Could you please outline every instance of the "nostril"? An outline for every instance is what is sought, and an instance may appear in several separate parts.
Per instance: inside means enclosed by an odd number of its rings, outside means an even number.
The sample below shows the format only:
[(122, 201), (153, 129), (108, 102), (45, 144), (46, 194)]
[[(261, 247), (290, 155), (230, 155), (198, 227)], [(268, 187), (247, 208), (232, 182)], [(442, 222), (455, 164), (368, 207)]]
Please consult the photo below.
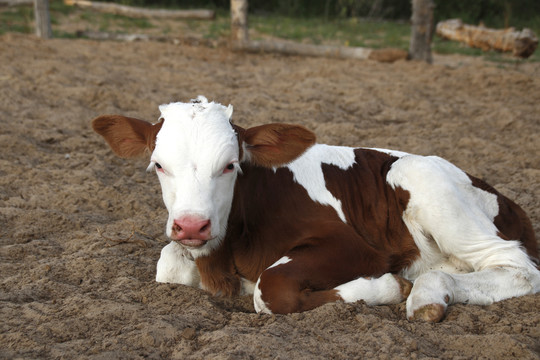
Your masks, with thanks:
[(173, 226), (173, 231), (178, 232), (182, 231), (182, 227), (177, 223), (175, 222)]
[(209, 230), (210, 225), (210, 221), (207, 221), (207, 223), (203, 225), (200, 229), (200, 233), (207, 232), (205, 231)]

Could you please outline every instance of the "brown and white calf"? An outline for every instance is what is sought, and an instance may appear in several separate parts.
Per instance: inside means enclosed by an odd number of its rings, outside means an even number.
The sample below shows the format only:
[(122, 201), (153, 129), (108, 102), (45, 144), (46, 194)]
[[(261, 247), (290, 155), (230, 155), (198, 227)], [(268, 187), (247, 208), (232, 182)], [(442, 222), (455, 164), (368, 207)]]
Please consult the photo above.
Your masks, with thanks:
[(163, 199), (169, 213), (165, 232), (172, 240), (162, 251), (157, 266), (157, 281), (198, 286), (215, 294), (234, 295), (243, 290), (253, 293), (255, 309), (259, 312), (284, 314), (305, 311), (335, 300), (349, 302), (363, 300), (370, 304), (391, 304), (407, 300), (407, 317), (439, 322), (450, 303), (487, 304), (514, 296), (540, 292), (540, 273), (533, 262), (538, 260), (538, 249), (530, 221), (519, 206), (482, 181), (469, 175), (439, 157), (414, 155), (388, 150), (331, 146), (316, 143), (314, 134), (303, 127), (283, 124), (271, 124), (245, 129), (231, 123), (232, 107), (224, 107), (201, 96), (192, 102), (161, 105), (161, 120), (153, 125), (145, 121), (114, 115), (97, 117), (93, 122), (93, 129), (103, 136), (117, 155), (128, 158), (151, 152), (150, 169), (155, 169), (162, 187)]

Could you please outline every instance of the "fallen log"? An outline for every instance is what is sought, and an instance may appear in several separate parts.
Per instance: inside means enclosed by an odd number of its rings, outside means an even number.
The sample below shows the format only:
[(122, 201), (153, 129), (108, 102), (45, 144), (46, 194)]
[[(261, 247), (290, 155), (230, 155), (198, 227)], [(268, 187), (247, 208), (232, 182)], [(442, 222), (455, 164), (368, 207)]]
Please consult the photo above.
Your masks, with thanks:
[(512, 52), (514, 56), (526, 58), (532, 55), (538, 46), (538, 39), (534, 33), (529, 29), (525, 28), (521, 31), (517, 31), (512, 27), (507, 29), (501, 30), (487, 28), (483, 26), (474, 26), (465, 24), (458, 18), (439, 22), (436, 27), (436, 33), (443, 38), (462, 42), (472, 47), (479, 48), (486, 51), (491, 49), (504, 52)]
[(213, 48), (220, 46), (226, 46), (226, 41), (221, 42), (217, 40), (207, 39), (189, 36), (182, 37), (178, 36), (174, 37), (162, 35), (134, 34), (116, 33), (96, 31), (80, 31), (82, 30), (76, 32), (77, 37), (90, 39), (93, 40), (108, 40), (113, 41), (136, 42), (141, 42), (152, 41), (169, 43), (177, 45), (200, 46), (212, 47)]
[[(342, 47), (302, 44), (283, 42), (253, 41), (249, 41), (240, 46), (233, 46), (233, 50), (255, 53), (279, 53), (287, 55), (312, 56), (339, 58), (366, 59), (382, 62), (393, 62), (399, 60), (407, 59), (408, 53), (401, 49), (374, 49), (355, 47)], [(205, 46), (210, 47), (225, 46), (226, 42), (221, 42), (207, 39), (188, 37), (176, 37), (160, 36), (141, 34), (127, 34), (103, 32), (91, 31), (78, 31), (76, 36), (97, 40), (107, 40), (133, 42), (138, 41), (155, 41), (194, 46)]]
[(150, 9), (123, 5), (105, 2), (95, 2), (84, 0), (64, 0), (64, 3), (68, 5), (74, 5), (102, 12), (133, 17), (167, 18), (170, 19), (188, 19), (211, 20), (215, 18), (215, 12), (212, 10), (201, 9), (185, 10), (152, 9)]
[(163, 36), (156, 36), (144, 34), (131, 34), (115, 33), (95, 31), (77, 31), (76, 34), (77, 36), (94, 40), (104, 40), (123, 41), (127, 42), (146, 41), (150, 41), (167, 42), (170, 38)]
[(251, 52), (263, 52), (278, 53), (288, 55), (294, 55), (337, 58), (366, 59), (375, 60), (381, 62), (392, 62), (405, 59), (409, 56), (406, 50), (387, 48), (389, 49), (374, 49), (358, 47), (331, 46), (325, 45), (317, 45), (303, 44), (281, 41), (248, 41), (240, 45), (233, 48), (236, 50)]

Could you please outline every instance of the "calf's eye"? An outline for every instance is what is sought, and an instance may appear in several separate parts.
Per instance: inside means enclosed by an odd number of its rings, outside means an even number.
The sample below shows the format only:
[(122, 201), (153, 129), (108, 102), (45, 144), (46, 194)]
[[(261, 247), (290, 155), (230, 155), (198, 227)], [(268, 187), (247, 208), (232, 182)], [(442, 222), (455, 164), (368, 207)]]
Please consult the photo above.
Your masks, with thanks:
[(223, 173), (228, 173), (233, 171), (235, 167), (235, 166), (233, 162), (232, 162), (228, 164), (223, 171)]
[(156, 169), (159, 171), (163, 169), (161, 165), (160, 164), (156, 162), (155, 165)]

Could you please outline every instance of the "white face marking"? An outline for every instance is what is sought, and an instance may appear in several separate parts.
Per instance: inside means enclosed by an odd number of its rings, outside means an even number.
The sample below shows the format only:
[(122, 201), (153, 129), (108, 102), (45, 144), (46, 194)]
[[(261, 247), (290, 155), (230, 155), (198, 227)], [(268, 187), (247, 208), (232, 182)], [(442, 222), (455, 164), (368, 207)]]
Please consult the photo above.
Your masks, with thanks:
[[(261, 313), (272, 314), (271, 310), (269, 309), (267, 305), (262, 299), (262, 292), (259, 286), (260, 284), (261, 277), (259, 277), (255, 285), (253, 293), (254, 306), (257, 313)], [(266, 269), (267, 270), (287, 263), (293, 260), (289, 256), (284, 256), (277, 261)]]
[(341, 201), (335, 198), (326, 187), (323, 171), (322, 170), (322, 163), (337, 166), (344, 171), (353, 166), (355, 162), (355, 157), (354, 148), (333, 146), (321, 144), (316, 144), (310, 148), (298, 158), (286, 166), (294, 174), (294, 180), (306, 189), (311, 199), (324, 205), (329, 205), (333, 207), (342, 221), (347, 222), (341, 205)]
[[(211, 240), (199, 248), (187, 248), (193, 257), (207, 255), (220, 244), (225, 234), (227, 221), (231, 207), (235, 182), (239, 168), (238, 161), (239, 153), (237, 137), (229, 121), (232, 110), (214, 102), (208, 103), (205, 97), (199, 97), (196, 103), (175, 103), (159, 106), (164, 123), (156, 139), (156, 147), (150, 159), (155, 168), (161, 184), (164, 202), (169, 213), (166, 229), (167, 236), (171, 237), (174, 221), (184, 216), (197, 216), (198, 218), (210, 220), (211, 230)], [(232, 164), (232, 169), (227, 169), (228, 164)]]

